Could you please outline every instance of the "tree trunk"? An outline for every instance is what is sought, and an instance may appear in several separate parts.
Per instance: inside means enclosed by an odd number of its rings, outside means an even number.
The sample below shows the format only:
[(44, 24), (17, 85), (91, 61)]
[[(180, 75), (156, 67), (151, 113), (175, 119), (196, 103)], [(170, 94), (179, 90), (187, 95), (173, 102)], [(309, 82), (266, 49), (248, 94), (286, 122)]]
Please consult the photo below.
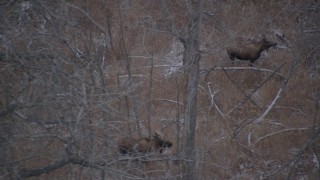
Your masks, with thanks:
[(184, 125), (185, 131), (185, 136), (184, 149), (183, 153), (186, 161), (183, 165), (183, 179), (192, 179), (192, 180), (196, 178), (196, 169), (195, 138), (196, 129), (197, 111), (197, 95), (199, 75), (199, 63), (200, 57), (198, 37), (199, 31), (200, 33), (201, 17), (202, 2), (203, 1), (199, 0), (196, 5), (194, 13), (188, 27), (188, 38), (184, 42), (185, 51), (184, 53), (185, 73), (187, 73), (187, 90), (185, 112), (185, 121)]

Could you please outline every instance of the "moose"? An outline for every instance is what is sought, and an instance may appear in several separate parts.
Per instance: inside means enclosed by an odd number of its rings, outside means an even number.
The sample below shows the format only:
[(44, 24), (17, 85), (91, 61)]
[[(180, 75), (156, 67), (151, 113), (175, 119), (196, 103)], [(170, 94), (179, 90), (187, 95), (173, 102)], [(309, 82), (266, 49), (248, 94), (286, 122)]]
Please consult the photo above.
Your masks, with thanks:
[(158, 133), (155, 133), (152, 138), (142, 138), (138, 139), (130, 138), (123, 138), (118, 141), (118, 145), (120, 154), (124, 155), (127, 154), (131, 155), (134, 154), (139, 153), (158, 152), (163, 153), (164, 149), (172, 147), (172, 142), (168, 141), (162, 139)]
[(251, 64), (251, 65), (259, 58), (262, 51), (267, 50), (271, 47), (275, 46), (278, 44), (276, 43), (268, 41), (263, 35), (263, 39), (257, 42), (252, 42), (247, 45), (243, 47), (239, 47), (235, 46), (226, 47), (226, 51), (231, 61), (233, 62), (235, 58), (239, 59), (240, 60), (246, 60), (246, 61), (250, 60)]

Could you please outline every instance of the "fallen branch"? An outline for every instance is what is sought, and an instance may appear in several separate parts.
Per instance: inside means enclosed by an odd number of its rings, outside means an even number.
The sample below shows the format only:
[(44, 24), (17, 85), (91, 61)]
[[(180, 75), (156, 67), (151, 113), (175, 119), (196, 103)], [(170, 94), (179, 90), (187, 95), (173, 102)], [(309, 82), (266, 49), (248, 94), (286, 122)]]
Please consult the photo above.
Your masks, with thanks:
[(102, 164), (93, 163), (82, 159), (77, 158), (67, 159), (67, 158), (50, 164), (44, 167), (35, 169), (23, 169), (18, 172), (18, 177), (22, 179), (25, 178), (42, 175), (42, 174), (46, 174), (57, 169), (61, 168), (70, 163), (73, 164), (81, 165), (81, 166), (93, 168), (98, 170), (102, 170), (103, 169), (102, 166), (106, 165), (102, 163)]
[(251, 67), (221, 67), (213, 66), (213, 67), (205, 69), (201, 69), (200, 72), (200, 74), (204, 73), (208, 73), (207, 74), (211, 71), (216, 70), (245, 70), (258, 71), (262, 71), (272, 73), (274, 73), (280, 77), (285, 78), (285, 76), (283, 74), (276, 72), (276, 74), (274, 70), (272, 70), (263, 68)]
[(295, 62), (292, 62), (291, 67), (288, 73), (288, 77), (286, 78), (285, 79), (285, 80), (281, 86), (276, 96), (269, 106), (268, 107), (261, 116), (254, 121), (256, 123), (257, 123), (261, 122), (264, 118), (271, 110), (275, 105), (276, 103), (282, 95), (283, 92), (296, 66)]
[(161, 98), (152, 98), (155, 100), (162, 101), (166, 101), (172, 103), (173, 103), (181, 105), (185, 105), (181, 102), (178, 102), (174, 100)]
[(269, 137), (283, 133), (289, 132), (292, 131), (303, 131), (310, 130), (310, 128), (291, 128), (289, 129), (285, 129), (278, 131), (270, 133), (259, 138), (257, 140), (254, 144), (254, 146), (264, 139), (268, 138)]
[(257, 118), (254, 122), (256, 123), (260, 123), (264, 118), (271, 110), (275, 105), (276, 103), (279, 99), (280, 98), (289, 79), (286, 79), (284, 83), (282, 85), (273, 101), (271, 103), (261, 116)]

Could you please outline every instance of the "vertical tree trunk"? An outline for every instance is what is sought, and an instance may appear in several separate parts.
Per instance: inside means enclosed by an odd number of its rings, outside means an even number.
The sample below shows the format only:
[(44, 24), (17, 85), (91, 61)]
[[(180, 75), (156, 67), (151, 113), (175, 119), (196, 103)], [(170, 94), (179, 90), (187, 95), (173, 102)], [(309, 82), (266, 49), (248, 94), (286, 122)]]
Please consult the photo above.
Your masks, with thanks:
[(196, 169), (195, 138), (196, 129), (197, 111), (197, 96), (199, 73), (199, 62), (200, 58), (198, 37), (200, 30), (201, 20), (202, 0), (199, 0), (196, 4), (195, 10), (193, 14), (192, 19), (188, 26), (188, 36), (187, 40), (184, 40), (184, 44), (185, 50), (184, 55), (185, 71), (187, 74), (187, 90), (185, 112), (185, 133), (184, 152), (184, 156), (186, 160), (183, 166), (183, 179), (196, 179)]
[(125, 45), (124, 36), (123, 32), (124, 32), (123, 28), (121, 12), (119, 9), (120, 25), (120, 46), (122, 50), (123, 51), (126, 68), (128, 75), (128, 82), (127, 95), (128, 99), (130, 98), (132, 99), (133, 109), (135, 115), (136, 123), (137, 130), (140, 138), (142, 137), (141, 128), (141, 124), (140, 126), (141, 120), (141, 119), (138, 107), (139, 106), (138, 103), (136, 96), (133, 94), (131, 93), (133, 92), (132, 85), (132, 78), (131, 67), (131, 63), (130, 59), (128, 55), (127, 49)]
[(150, 138), (152, 136), (151, 123), (152, 120), (151, 119), (152, 102), (152, 96), (153, 80), (153, 56), (150, 60), (150, 64), (151, 63), (149, 78), (150, 76), (149, 83), (148, 96), (147, 111), (148, 127), (148, 132)]
[[(200, 55), (194, 55), (192, 59), (194, 59), (190, 63), (190, 68), (188, 72), (187, 89), (187, 95), (185, 111), (185, 134), (184, 153), (185, 157), (187, 160), (184, 169), (184, 173), (185, 177), (182, 179), (194, 179), (196, 171), (195, 170), (195, 133), (196, 129), (197, 107), (197, 91), (198, 87), (199, 69), (199, 63)], [(199, 43), (194, 42), (191, 46), (195, 46)]]

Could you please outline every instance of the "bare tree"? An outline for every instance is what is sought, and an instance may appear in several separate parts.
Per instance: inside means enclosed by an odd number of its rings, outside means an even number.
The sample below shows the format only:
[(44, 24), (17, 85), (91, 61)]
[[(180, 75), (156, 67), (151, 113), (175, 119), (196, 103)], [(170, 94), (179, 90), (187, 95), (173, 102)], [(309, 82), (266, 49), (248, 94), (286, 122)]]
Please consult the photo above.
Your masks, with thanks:
[[(2, 73), (8, 77), (1, 76), (1, 96), (7, 98), (1, 98), (1, 109), (8, 109), (1, 113), (6, 123), (3, 127), (7, 126), (8, 132), (0, 135), (5, 138), (6, 157), (1, 165), (8, 177), (20, 179), (48, 173), (58, 169), (63, 169), (68, 164), (77, 164), (84, 168), (89, 168), (93, 169), (91, 176), (93, 177), (102, 172), (103, 162), (96, 163), (97, 149), (100, 145), (97, 139), (98, 133), (94, 130), (94, 126), (106, 127), (108, 119), (112, 117), (111, 112), (103, 104), (107, 99), (111, 99), (104, 77), (105, 62), (104, 53), (99, 50), (108, 48), (104, 39), (98, 42), (92, 35), (97, 32), (105, 33), (91, 17), (90, 9), (84, 10), (75, 5), (65, 4), (61, 2), (39, 1), (10, 1), (1, 5), (6, 7), (4, 22), (1, 26), (2, 38), (7, 40), (3, 47), (5, 53), (1, 55)], [(90, 28), (85, 28), (86, 24), (96, 24)], [(79, 20), (78, 16), (84, 17), (82, 25)], [(107, 135), (105, 142), (110, 142)], [(81, 174), (81, 168), (76, 170)], [(84, 3), (83, 7), (90, 7)], [(100, 121), (93, 121), (96, 117)], [(36, 165), (40, 162), (41, 166)]]
[(202, 21), (202, 8), (203, 4), (202, 0), (195, 2), (195, 7), (189, 23), (187, 28), (187, 35), (186, 39), (182, 38), (181, 41), (184, 45), (185, 49), (183, 59), (185, 67), (185, 71), (187, 78), (186, 97), (185, 116), (184, 129), (185, 127), (184, 148), (183, 153), (185, 160), (183, 170), (183, 179), (196, 179), (196, 161), (195, 142), (197, 118), (197, 95), (198, 91), (199, 71), (199, 61), (201, 57), (199, 47), (199, 37), (200, 29)]
[[(209, 1), (197, 0), (177, 1), (155, 0), (146, 1), (56, 0), (1, 0), (0, 8), (0, 179), (25, 179), (29, 178), (46, 179), (178, 179), (317, 179), (320, 173), (319, 162), (319, 94), (320, 90), (319, 3), (313, 0), (277, 1)], [(230, 62), (225, 47), (242, 42), (247, 45), (264, 37), (278, 43), (275, 47), (261, 53), (259, 60), (252, 66), (240, 61)], [(150, 146), (157, 136), (150, 137), (157, 129), (171, 145)], [(128, 143), (130, 152), (121, 154), (121, 139)]]

